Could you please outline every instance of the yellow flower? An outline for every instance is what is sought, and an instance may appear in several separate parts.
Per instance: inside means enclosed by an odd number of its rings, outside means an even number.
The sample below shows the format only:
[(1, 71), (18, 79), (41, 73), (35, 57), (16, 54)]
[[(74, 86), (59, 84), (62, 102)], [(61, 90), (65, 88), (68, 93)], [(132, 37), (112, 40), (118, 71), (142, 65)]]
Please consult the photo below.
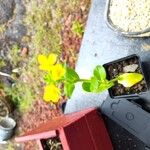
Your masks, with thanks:
[(52, 69), (52, 73), (51, 76), (54, 81), (60, 80), (65, 74), (65, 69), (61, 64), (58, 64), (54, 65)]
[(38, 61), (40, 65), (39, 64), (39, 69), (42, 70), (46, 71), (50, 71), (53, 65), (56, 63), (57, 59), (57, 55), (55, 54), (51, 54), (47, 57), (44, 55), (39, 55), (38, 57)]
[(61, 97), (61, 93), (59, 88), (58, 88), (53, 84), (49, 85), (47, 85), (44, 90), (44, 94), (43, 99), (47, 102), (53, 101), (51, 102), (56, 103), (57, 103)]

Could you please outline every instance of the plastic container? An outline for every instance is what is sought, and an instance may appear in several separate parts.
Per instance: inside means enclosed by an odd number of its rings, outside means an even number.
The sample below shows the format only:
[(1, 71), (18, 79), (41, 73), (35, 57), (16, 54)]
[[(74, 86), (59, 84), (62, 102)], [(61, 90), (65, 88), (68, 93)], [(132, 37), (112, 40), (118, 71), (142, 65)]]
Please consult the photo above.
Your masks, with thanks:
[(145, 78), (146, 76), (143, 70), (142, 63), (140, 59), (140, 57), (135, 54), (128, 56), (114, 61), (107, 63), (103, 65), (106, 70), (107, 75), (107, 79), (110, 80), (110, 77), (108, 73), (108, 67), (113, 64), (128, 60), (135, 58), (137, 58), (139, 67), (141, 71), (142, 75), (143, 74), (146, 85), (146, 91), (144, 91), (140, 93), (138, 93), (126, 95), (115, 96), (113, 93), (112, 88), (108, 89), (110, 97), (114, 99), (115, 98), (124, 98), (135, 97), (139, 97), (137, 96), (145, 94), (148, 89), (148, 86)]
[[(102, 103), (101, 107), (102, 113), (109, 117), (110, 118), (128, 131), (136, 137), (145, 143), (147, 146), (145, 149), (148, 149), (149, 146), (150, 149), (150, 114), (147, 110), (143, 109), (143, 105), (139, 105), (134, 99), (130, 100), (120, 99), (113, 100), (109, 98), (108, 98)], [(143, 99), (139, 99), (140, 103), (142, 100)]]
[(128, 32), (124, 31), (116, 25), (114, 25), (109, 16), (110, 8), (110, 6), (111, 0), (107, 0), (106, 4), (105, 13), (105, 19), (106, 23), (111, 30), (112, 28), (112, 30), (125, 36), (132, 37), (145, 37), (150, 36), (150, 28), (148, 28), (142, 31), (138, 32)]
[(14, 132), (14, 128), (16, 127), (16, 123), (12, 118), (8, 117), (5, 118), (0, 121), (0, 141), (2, 141), (7, 140), (11, 138)]

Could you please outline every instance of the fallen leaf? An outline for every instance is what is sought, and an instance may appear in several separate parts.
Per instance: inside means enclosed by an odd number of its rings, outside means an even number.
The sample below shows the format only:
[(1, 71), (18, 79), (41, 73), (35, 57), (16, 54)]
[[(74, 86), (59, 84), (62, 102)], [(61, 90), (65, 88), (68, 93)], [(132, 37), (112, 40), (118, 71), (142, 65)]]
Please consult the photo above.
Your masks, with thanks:
[(29, 51), (27, 47), (23, 47), (21, 51), (21, 55), (20, 53), (21, 57), (27, 57), (28, 53), (28, 51)]

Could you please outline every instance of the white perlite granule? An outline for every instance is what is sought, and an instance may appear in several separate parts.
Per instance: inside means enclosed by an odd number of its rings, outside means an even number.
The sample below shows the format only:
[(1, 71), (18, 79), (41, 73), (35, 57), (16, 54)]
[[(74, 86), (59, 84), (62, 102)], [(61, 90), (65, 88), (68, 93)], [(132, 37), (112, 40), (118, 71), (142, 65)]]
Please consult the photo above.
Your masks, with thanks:
[(109, 17), (113, 24), (118, 27), (122, 29), (123, 31), (130, 32), (139, 32), (144, 30), (148, 28), (150, 28), (150, 0), (110, 0)]
[(123, 71), (126, 73), (131, 72), (135, 72), (138, 67), (138, 65), (137, 64), (134, 64), (130, 65), (123, 67)]

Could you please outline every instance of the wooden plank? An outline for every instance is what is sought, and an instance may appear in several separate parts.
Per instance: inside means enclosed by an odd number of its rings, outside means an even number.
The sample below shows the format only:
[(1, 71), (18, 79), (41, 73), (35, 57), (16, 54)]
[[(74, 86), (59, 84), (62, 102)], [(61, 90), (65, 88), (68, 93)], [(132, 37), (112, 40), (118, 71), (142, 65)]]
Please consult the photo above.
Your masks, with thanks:
[(49, 121), (45, 123), (40, 125), (40, 126), (36, 128), (31, 131), (28, 132), (24, 135), (20, 137), (15, 138), (16, 141), (19, 142), (23, 142), (23, 140), (27, 141), (28, 140), (32, 140), (41, 139), (49, 136), (49, 138), (55, 136), (56, 134), (56, 130), (58, 130), (58, 129), (66, 126), (72, 123), (83, 116), (87, 113), (93, 110), (93, 108), (89, 108), (91, 109), (86, 109), (82, 111), (66, 115), (63, 115), (59, 117)]
[[(95, 148), (89, 132), (88, 127), (86, 123), (86, 121), (84, 117), (83, 117), (79, 119), (73, 123), (65, 127), (64, 128), (65, 135), (69, 146), (70, 150), (95, 150)], [(61, 141), (63, 140), (62, 138)]]
[(56, 135), (56, 131), (55, 130), (53, 131), (43, 132), (36, 134), (32, 134), (24, 136), (18, 137), (15, 138), (15, 141), (18, 142), (23, 142), (33, 140), (42, 139), (46, 139), (50, 137), (55, 137)]
[(89, 128), (90, 133), (96, 148), (96, 150), (113, 150), (112, 144), (109, 136), (105, 126), (104, 122), (102, 118), (98, 112), (99, 111), (96, 110), (92, 111), (93, 112), (87, 114), (85, 117), (87, 124)]

